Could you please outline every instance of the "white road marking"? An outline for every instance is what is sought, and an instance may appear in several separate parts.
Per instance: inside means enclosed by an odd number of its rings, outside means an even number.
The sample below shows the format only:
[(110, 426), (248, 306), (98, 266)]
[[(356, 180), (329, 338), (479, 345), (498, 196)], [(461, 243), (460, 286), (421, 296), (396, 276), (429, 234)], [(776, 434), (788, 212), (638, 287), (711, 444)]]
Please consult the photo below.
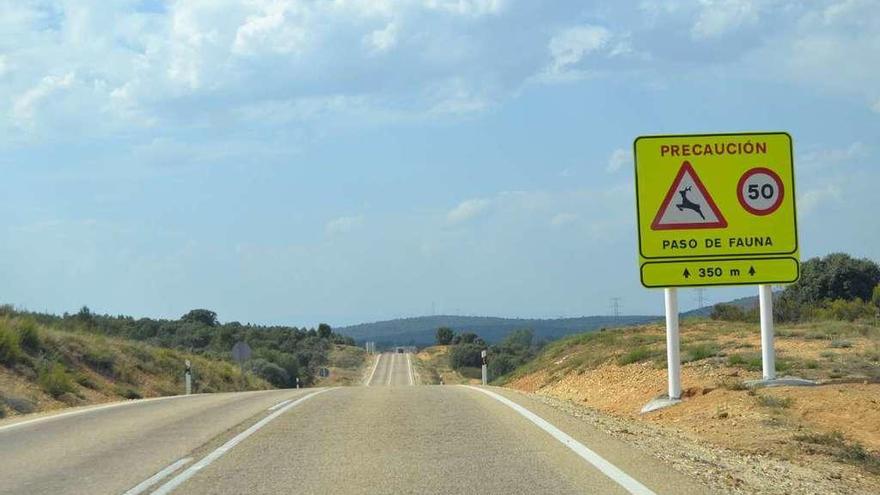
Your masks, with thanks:
[(0, 426), (0, 431), (11, 429), (31, 424), (58, 419), (60, 418), (79, 415), (97, 411), (119, 407), (132, 405), (161, 400), (178, 399), (188, 397), (193, 397), (202, 394), (194, 394), (189, 396), (185, 395), (160, 397), (144, 399), (131, 400), (109, 404), (95, 406), (36, 418), (9, 424), (4, 426)]
[(410, 385), (413, 386), (414, 384), (413, 368), (412, 366), (411, 357), (410, 353), (407, 353), (406, 356), (408, 371)]
[(185, 458), (179, 460), (172, 464), (161, 470), (153, 476), (142, 482), (124, 493), (123, 495), (139, 495), (168, 476), (177, 471), (178, 469), (192, 461), (192, 458)]
[(273, 411), (283, 406), (288, 403), (289, 403), (294, 399), (287, 399), (276, 404), (267, 409), (269, 411)]
[(595, 467), (630, 493), (636, 495), (657, 495), (652, 491), (614, 465), (570, 436), (560, 430), (539, 416), (518, 404), (492, 391), (468, 385), (463, 386), (485, 394), (510, 407), (556, 439)]
[(391, 353), (390, 358), (390, 363), (388, 366), (387, 382), (386, 383), (387, 386), (390, 386), (392, 381), (393, 375), (393, 370), (395, 365), (396, 359), (396, 353)]
[(366, 382), (366, 386), (370, 386), (375, 373), (382, 356), (380, 353), (377, 357), (376, 361), (375, 361), (371, 372)]
[(300, 398), (267, 416), (244, 431), (240, 433), (228, 441), (187, 469), (158, 488), (152, 495), (167, 495), (202, 469), (206, 467), (264, 426), (282, 414), (295, 407), (301, 403), (319, 394), (336, 389), (330, 388), (316, 391)]

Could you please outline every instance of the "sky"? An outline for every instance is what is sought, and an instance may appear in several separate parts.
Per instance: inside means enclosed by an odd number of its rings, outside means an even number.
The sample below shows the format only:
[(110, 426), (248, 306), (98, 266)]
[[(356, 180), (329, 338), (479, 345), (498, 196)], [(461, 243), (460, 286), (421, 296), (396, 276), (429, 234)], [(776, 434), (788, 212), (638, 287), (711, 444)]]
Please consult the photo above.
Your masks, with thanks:
[[(193, 307), (213, 309), (221, 320), (311, 326), (321, 322), (338, 325), (436, 313), (520, 317), (549, 317), (610, 314), (612, 297), (627, 314), (663, 314), (663, 291), (641, 288), (638, 275), (631, 143), (637, 135), (785, 130), (794, 137), (801, 258), (839, 251), (880, 260), (877, 192), (880, 181), (880, 12), (876, 0), (672, 0), (618, 1), (446, 0), (54, 1), (0, 0), (0, 301), (36, 311), (73, 312), (84, 304), (101, 313), (176, 318)], [(702, 296), (709, 304), (756, 293), (753, 288), (708, 289)], [(682, 310), (697, 306), (696, 290), (681, 291)]]

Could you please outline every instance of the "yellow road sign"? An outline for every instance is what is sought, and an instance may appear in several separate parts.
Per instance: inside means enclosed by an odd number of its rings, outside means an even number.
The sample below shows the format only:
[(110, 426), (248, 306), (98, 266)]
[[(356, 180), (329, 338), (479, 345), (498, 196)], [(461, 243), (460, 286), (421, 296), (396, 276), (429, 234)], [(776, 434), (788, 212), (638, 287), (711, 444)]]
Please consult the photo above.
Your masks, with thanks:
[[(643, 286), (651, 287), (784, 283), (797, 281), (799, 253), (796, 220), (794, 178), (791, 137), (785, 133), (750, 133), (742, 134), (647, 136), (636, 138), (634, 146), (640, 268)], [(712, 268), (715, 276), (699, 277), (693, 273), (701, 268)], [(701, 263), (712, 260), (715, 264)]]

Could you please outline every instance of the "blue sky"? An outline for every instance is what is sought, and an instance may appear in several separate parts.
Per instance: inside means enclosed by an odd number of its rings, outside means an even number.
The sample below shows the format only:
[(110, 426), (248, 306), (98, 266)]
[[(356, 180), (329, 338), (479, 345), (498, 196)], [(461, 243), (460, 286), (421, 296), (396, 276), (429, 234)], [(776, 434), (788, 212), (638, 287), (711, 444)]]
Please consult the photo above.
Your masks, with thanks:
[[(610, 313), (610, 297), (620, 297), (623, 312), (662, 314), (662, 292), (640, 288), (637, 269), (631, 143), (640, 134), (783, 130), (794, 136), (802, 257), (840, 251), (878, 259), (877, 189), (880, 179), (880, 10), (874, 0), (815, 1), (731, 0), (618, 2), (479, 0), (26, 1), (0, 0), (0, 216), (0, 300), (34, 310), (73, 311), (85, 303), (97, 311), (173, 318), (196, 306), (216, 310), (222, 320), (313, 325), (322, 320), (336, 325), (434, 312), (522, 317), (550, 317)], [(743, 288), (707, 290), (710, 303), (755, 292)], [(682, 293), (684, 310), (697, 304), (693, 291)]]

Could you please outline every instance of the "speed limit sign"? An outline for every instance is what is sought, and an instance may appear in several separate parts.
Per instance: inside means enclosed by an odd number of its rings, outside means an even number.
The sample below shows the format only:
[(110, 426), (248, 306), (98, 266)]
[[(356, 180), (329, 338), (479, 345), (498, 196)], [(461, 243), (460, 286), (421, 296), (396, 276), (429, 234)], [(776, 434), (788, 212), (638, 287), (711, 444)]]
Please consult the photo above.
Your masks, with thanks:
[(760, 216), (768, 215), (779, 209), (785, 194), (783, 183), (778, 174), (767, 168), (759, 167), (748, 170), (739, 180), (737, 192), (739, 201), (743, 208), (750, 213)]

